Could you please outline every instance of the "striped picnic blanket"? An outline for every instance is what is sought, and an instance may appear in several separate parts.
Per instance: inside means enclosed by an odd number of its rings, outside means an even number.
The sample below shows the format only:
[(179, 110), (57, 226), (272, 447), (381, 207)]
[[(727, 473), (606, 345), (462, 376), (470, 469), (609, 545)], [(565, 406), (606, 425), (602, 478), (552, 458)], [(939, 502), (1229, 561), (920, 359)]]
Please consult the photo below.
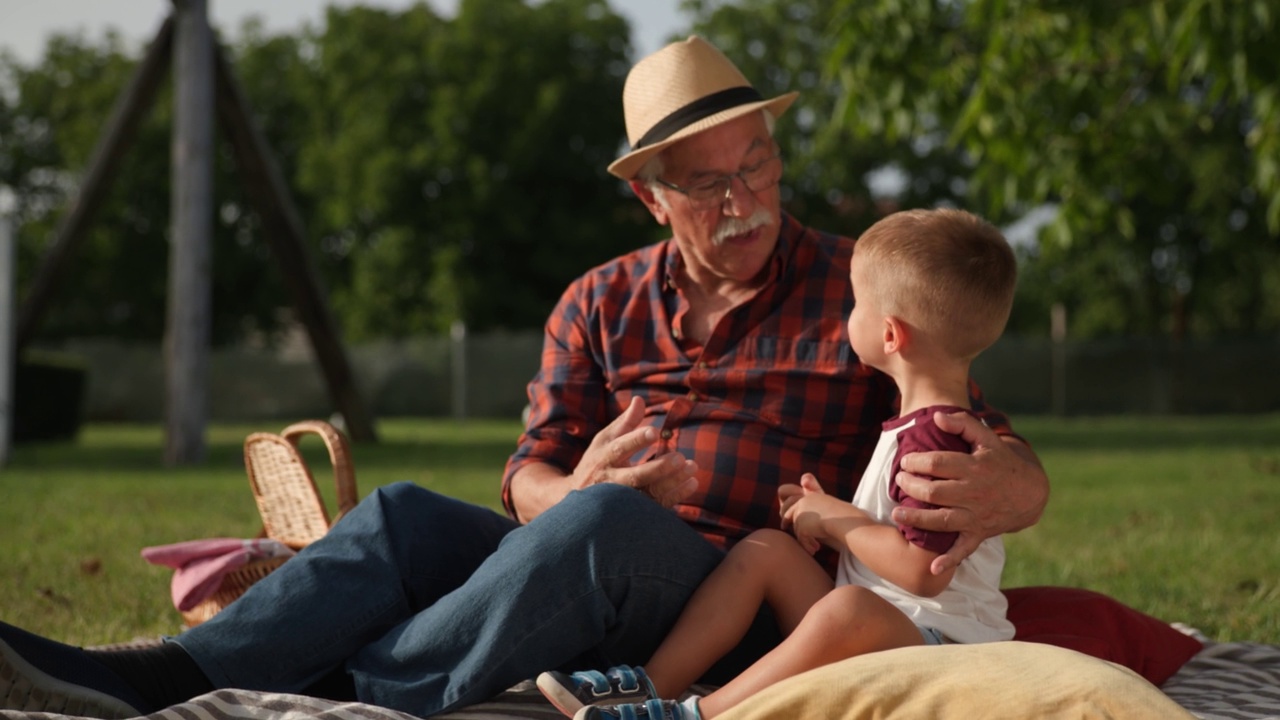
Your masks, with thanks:
[(1173, 700), (1196, 716), (1208, 720), (1280, 720), (1280, 646), (1243, 642), (1216, 643), (1207, 641), (1205, 648), (1184, 665), (1182, 669), (1161, 686), (1161, 690)]
[[(1280, 720), (1280, 646), (1243, 642), (1211, 642), (1160, 688), (1172, 699), (1201, 720)], [(419, 720), (412, 715), (364, 703), (331, 701), (289, 694), (229, 689), (208, 693), (181, 704), (142, 717), (147, 720)], [(440, 716), (436, 720), (561, 720), (563, 716), (547, 703), (531, 683), (523, 683), (488, 702)], [(0, 710), (0, 718), (7, 720), (72, 720), (66, 715)]]

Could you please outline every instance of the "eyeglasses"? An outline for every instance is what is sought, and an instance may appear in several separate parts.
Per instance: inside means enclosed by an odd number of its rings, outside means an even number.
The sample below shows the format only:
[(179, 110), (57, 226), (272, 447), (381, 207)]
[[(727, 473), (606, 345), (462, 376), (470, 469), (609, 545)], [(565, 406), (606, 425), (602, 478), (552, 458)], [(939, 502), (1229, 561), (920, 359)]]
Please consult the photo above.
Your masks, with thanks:
[(734, 173), (723, 175), (685, 188), (659, 178), (655, 178), (659, 184), (685, 195), (696, 210), (705, 210), (722, 206), (731, 196), (733, 179), (738, 178), (748, 190), (754, 193), (763, 191), (773, 187), (779, 182), (782, 172), (782, 161), (779, 154), (775, 154), (751, 166)]

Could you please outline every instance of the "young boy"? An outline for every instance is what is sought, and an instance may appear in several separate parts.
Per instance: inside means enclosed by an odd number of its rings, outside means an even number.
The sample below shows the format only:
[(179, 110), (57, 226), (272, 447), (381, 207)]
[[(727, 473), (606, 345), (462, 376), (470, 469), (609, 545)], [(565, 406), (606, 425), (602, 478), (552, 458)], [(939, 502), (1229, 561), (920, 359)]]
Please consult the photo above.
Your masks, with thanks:
[[(935, 426), (934, 413), (969, 412), (969, 368), (972, 360), (999, 337), (1009, 316), (1016, 279), (1016, 260), (996, 227), (959, 209), (899, 212), (879, 221), (857, 240), (849, 271), (856, 302), (847, 323), (850, 343), (860, 361), (893, 377), (900, 391), (900, 416), (887, 422), (851, 504), (824, 493), (812, 473), (779, 489), (783, 529), (792, 529), (794, 538), (778, 530), (758, 530), (737, 544), (695, 593), (676, 624), (645, 668), (620, 666), (604, 672), (542, 673), (536, 684), (562, 712), (583, 718), (709, 719), (781, 679), (852, 656), (909, 645), (988, 642), (1013, 638), (1013, 625), (1005, 619), (1006, 601), (998, 589), (1005, 554), (999, 537), (988, 540), (960, 566), (940, 575), (931, 574), (931, 561), (952, 545), (956, 536), (891, 525), (891, 508), (911, 500), (893, 481), (903, 454), (938, 449), (970, 452), (966, 441)], [(763, 602), (769, 603), (787, 639), (733, 680), (708, 696), (675, 701), (682, 693), (743, 637)], [(811, 556), (824, 544), (841, 552), (836, 583)]]

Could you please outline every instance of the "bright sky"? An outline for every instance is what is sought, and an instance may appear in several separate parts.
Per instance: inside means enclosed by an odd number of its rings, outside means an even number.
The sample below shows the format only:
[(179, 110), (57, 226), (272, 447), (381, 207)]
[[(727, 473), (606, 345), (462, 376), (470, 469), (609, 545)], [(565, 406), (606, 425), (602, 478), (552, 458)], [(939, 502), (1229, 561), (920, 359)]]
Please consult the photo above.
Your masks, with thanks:
[[(84, 32), (90, 39), (99, 40), (110, 26), (118, 30), (126, 41), (139, 48), (152, 37), (171, 7), (171, 0), (0, 0), (0, 47), (10, 51), (26, 64), (39, 60), (48, 34), (52, 32)], [(257, 15), (263, 18), (267, 31), (291, 31), (306, 23), (318, 26), (322, 21), (324, 8), (329, 5), (369, 5), (402, 9), (415, 3), (409, 0), (223, 0), (208, 0), (211, 22), (227, 37), (234, 37), (245, 17)], [(641, 56), (660, 48), (671, 33), (684, 30), (689, 22), (677, 9), (680, 0), (609, 0), (611, 5), (631, 22), (636, 50)], [(442, 14), (450, 15), (456, 10), (458, 0), (429, 0)]]

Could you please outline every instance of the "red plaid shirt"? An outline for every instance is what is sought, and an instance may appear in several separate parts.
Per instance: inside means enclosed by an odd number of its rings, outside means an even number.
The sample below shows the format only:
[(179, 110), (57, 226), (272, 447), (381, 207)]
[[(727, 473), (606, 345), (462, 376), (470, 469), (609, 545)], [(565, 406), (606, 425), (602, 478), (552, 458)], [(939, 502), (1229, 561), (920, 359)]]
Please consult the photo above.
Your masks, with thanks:
[[(540, 370), (528, 387), (530, 410), (528, 426), (505, 470), (502, 493), (505, 509), (515, 517), (510, 491), (511, 475), (528, 463), (543, 462), (571, 473), (596, 433), (625, 410), (634, 394), (646, 401), (646, 421), (660, 431), (660, 439), (636, 460), (676, 451), (697, 462), (699, 489), (675, 511), (709, 540), (724, 549), (757, 528), (779, 528), (778, 485), (799, 482), (802, 473), (813, 472), (827, 491), (849, 501), (877, 442), (882, 422), (896, 415), (896, 385), (885, 375), (859, 363), (847, 341), (846, 320), (853, 304), (848, 274), (853, 241), (804, 227), (784, 214), (779, 243), (766, 282), (756, 298), (732, 310), (718, 323), (703, 348), (689, 352), (679, 340), (679, 321), (688, 305), (673, 281), (683, 260), (672, 239), (646, 247), (591, 270), (568, 287), (548, 321)], [(974, 407), (998, 433), (1011, 433), (1004, 416), (984, 409), (977, 386), (973, 386)]]

